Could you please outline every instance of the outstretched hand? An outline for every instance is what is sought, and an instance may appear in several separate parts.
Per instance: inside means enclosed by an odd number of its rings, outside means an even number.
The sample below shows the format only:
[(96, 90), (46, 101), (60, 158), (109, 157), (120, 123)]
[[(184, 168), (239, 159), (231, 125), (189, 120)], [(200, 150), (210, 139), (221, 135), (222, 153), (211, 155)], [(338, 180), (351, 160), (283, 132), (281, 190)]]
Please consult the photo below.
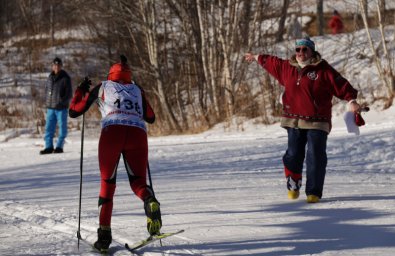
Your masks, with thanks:
[(258, 61), (257, 60), (258, 55), (255, 55), (251, 53), (246, 53), (245, 56), (245, 60), (250, 63), (254, 61)]

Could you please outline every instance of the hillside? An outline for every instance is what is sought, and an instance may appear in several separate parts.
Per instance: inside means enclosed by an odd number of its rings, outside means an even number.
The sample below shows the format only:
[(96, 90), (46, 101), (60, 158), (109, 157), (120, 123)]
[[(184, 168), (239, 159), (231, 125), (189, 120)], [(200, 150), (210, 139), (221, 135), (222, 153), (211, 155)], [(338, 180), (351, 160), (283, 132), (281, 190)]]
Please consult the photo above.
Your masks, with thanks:
[[(73, 28), (59, 29), (54, 35), (55, 41), (51, 43), (50, 34), (44, 33), (33, 35), (16, 35), (1, 42), (0, 49), (0, 113), (3, 121), (0, 125), (0, 131), (7, 129), (20, 128), (33, 130), (36, 135), (41, 134), (45, 122), (43, 100), (43, 88), (50, 69), (50, 63), (54, 56), (62, 57), (65, 69), (71, 75), (74, 88), (85, 75), (91, 76), (95, 83), (105, 79), (110, 63), (115, 62), (117, 57), (113, 54), (114, 59), (109, 60), (107, 45), (87, 24)], [(253, 65), (247, 67), (241, 58), (247, 50), (242, 46), (231, 58), (235, 67), (241, 67), (232, 74), (234, 81), (230, 90), (235, 110), (232, 118), (216, 116), (212, 109), (213, 100), (208, 85), (199, 85), (200, 81), (190, 77), (171, 75), (175, 60), (170, 60), (166, 72), (169, 77), (163, 80), (165, 93), (175, 119), (179, 123), (180, 129), (169, 129), (169, 121), (158, 91), (155, 80), (143, 80), (145, 75), (140, 66), (132, 66), (137, 69), (133, 73), (135, 78), (147, 91), (158, 114), (158, 126), (149, 131), (154, 135), (174, 133), (194, 133), (204, 131), (221, 121), (230, 124), (234, 118), (238, 124), (252, 118), (261, 123), (272, 123), (278, 120), (279, 107), (275, 105), (282, 89), (272, 80), (268, 83), (264, 77), (265, 73), (259, 68)], [(382, 110), (387, 93), (379, 77), (365, 33), (360, 21), (356, 24), (352, 23), (353, 12), (342, 11), (347, 33), (335, 35), (313, 36), (319, 53), (353, 84), (360, 92), (360, 100), (373, 105)], [(264, 33), (261, 38), (257, 38), (256, 46), (252, 47), (253, 51), (275, 54), (283, 58), (289, 58), (293, 51), (293, 40), (275, 44), (270, 38), (277, 30), (278, 17), (264, 20), (259, 29)], [(317, 22), (313, 3), (307, 8), (293, 2), (289, 8), (289, 14), (298, 14), (305, 32), (315, 35)], [(350, 10), (356, 7), (356, 3), (333, 0), (334, 1), (324, 1), (325, 21), (329, 18), (333, 9)], [(228, 107), (226, 103), (227, 92), (224, 88), (221, 72), (212, 70), (211, 73), (219, 72), (219, 76), (213, 77), (218, 95), (218, 104), (222, 104), (222, 109), (225, 113)], [(376, 50), (381, 57), (383, 53), (379, 30), (375, 27), (374, 11), (376, 6), (369, 4), (369, 10), (372, 15), (370, 22), (373, 27), (371, 31)], [(390, 57), (394, 55), (394, 25), (385, 25), (385, 32)], [(87, 125), (94, 129), (98, 127), (99, 114), (96, 110), (89, 112)], [(334, 116), (340, 114), (344, 108), (335, 101)], [(70, 120), (70, 128), (77, 128), (80, 120)], [(385, 6), (390, 15), (393, 11), (392, 1)], [(273, 92), (268, 92), (269, 87), (274, 87)], [(111, 51), (115, 53), (119, 50), (115, 48)], [(190, 72), (194, 77), (196, 70)], [(278, 2), (275, 7), (279, 8)]]

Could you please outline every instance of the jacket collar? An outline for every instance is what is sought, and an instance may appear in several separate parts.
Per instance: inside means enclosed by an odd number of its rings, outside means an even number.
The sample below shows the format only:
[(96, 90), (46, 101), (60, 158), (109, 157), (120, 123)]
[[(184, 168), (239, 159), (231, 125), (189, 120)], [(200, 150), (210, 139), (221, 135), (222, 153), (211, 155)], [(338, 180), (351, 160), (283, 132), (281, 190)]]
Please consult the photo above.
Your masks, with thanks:
[[(310, 64), (305, 67), (312, 66), (316, 66), (322, 62), (323, 60), (321, 56), (318, 52), (316, 52), (316, 56), (312, 57), (311, 62)], [(296, 59), (296, 54), (294, 54), (289, 60), (290, 65), (294, 66), (301, 69), (301, 68), (298, 63)]]
[(61, 70), (60, 70), (58, 74), (55, 74), (52, 70), (51, 75), (55, 81), (56, 80), (57, 80), (63, 77), (63, 75), (64, 77), (66, 73), (63, 69)]

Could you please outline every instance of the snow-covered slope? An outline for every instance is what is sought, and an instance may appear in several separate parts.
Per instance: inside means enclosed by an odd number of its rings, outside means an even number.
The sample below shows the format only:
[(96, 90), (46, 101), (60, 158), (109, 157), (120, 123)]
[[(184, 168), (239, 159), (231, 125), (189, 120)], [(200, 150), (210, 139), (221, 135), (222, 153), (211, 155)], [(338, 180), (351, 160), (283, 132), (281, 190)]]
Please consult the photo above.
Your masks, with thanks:
[[(364, 115), (368, 125), (361, 128), (361, 136), (348, 135), (341, 119), (334, 121), (334, 129), (328, 140), (328, 152), (329, 162), (323, 200), (317, 204), (306, 204), (304, 194), (297, 201), (288, 201), (286, 194), (286, 188), (282, 170), (281, 158), (286, 146), (286, 132), (277, 125), (267, 126), (246, 125), (245, 132), (230, 131), (225, 133), (219, 128), (197, 135), (150, 138), (150, 162), (155, 191), (161, 203), (163, 215), (163, 231), (185, 229), (185, 233), (164, 240), (162, 249), (157, 243), (140, 251), (144, 255), (393, 255), (395, 248), (395, 207), (394, 203), (395, 167), (395, 123), (393, 119), (395, 108), (382, 112), (372, 112)], [(21, 136), (0, 144), (0, 191), (1, 195), (0, 206), (0, 255), (94, 255), (89, 246), (83, 242), (78, 253), (76, 236), (78, 213), (80, 134), (76, 132), (71, 134), (65, 147), (65, 153), (43, 156), (37, 155), (43, 140)], [(120, 163), (112, 223), (114, 241), (112, 245), (114, 255), (131, 255), (121, 247), (126, 242), (135, 242), (146, 236), (143, 205), (130, 191), (124, 167)], [(97, 136), (85, 138), (81, 234), (90, 242), (95, 242), (98, 223), (97, 199), (99, 188), (99, 175), (97, 159)]]

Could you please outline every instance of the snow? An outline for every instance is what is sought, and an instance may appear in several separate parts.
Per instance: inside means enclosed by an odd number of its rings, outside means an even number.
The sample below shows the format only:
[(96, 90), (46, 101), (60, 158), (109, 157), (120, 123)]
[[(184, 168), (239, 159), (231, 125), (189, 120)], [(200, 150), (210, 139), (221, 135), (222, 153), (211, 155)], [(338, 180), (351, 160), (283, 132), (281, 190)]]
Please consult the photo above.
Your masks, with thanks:
[[(93, 35), (89, 28), (85, 26), (82, 26), (77, 29), (64, 29), (56, 31), (55, 31), (54, 35), (54, 39), (60, 40), (61, 39), (74, 39), (87, 40), (94, 37), (93, 36)], [(3, 43), (3, 47), (8, 48), (6, 47), (10, 47), (16, 43), (27, 39), (29, 40), (47, 39), (51, 38), (51, 34), (37, 34), (39, 35), (30, 36), (26, 39), (26, 36), (15, 36), (8, 40)]]
[[(333, 128), (328, 140), (328, 165), (323, 200), (317, 204), (306, 204), (304, 194), (296, 201), (288, 201), (281, 158), (286, 148), (286, 132), (276, 124), (264, 126), (257, 120), (239, 120), (235, 117), (231, 123), (220, 124), (201, 134), (149, 138), (150, 164), (155, 191), (161, 204), (164, 232), (185, 229), (184, 233), (164, 240), (162, 249), (157, 242), (141, 251), (142, 255), (358, 255), (394, 255), (395, 245), (395, 162), (395, 107), (382, 111), (382, 101), (370, 106), (372, 111), (362, 114), (367, 124), (360, 128), (361, 135), (348, 134), (343, 118), (346, 107), (343, 102), (334, 106)], [(43, 139), (34, 137), (34, 128), (22, 128), (0, 131), (0, 230), (0, 255), (96, 255), (86, 243), (82, 241), (78, 252), (77, 247), (78, 207), (80, 167), (80, 131), (70, 131), (64, 153), (41, 156), (37, 153), (43, 148)], [(386, 94), (377, 75), (364, 29), (353, 33), (312, 38), (322, 56), (362, 92), (358, 100), (370, 103)], [(119, 167), (112, 223), (114, 255), (131, 255), (121, 245), (135, 242), (147, 236), (143, 205), (130, 190), (124, 166), (121, 162)], [(85, 137), (81, 229), (82, 237), (91, 243), (95, 241), (98, 224), (98, 209), (99, 175), (97, 155), (98, 134), (90, 133)], [(2, 44), (1, 55), (10, 50), (13, 62), (0, 60), (0, 81), (1, 93), (9, 96), (15, 94), (14, 78), (8, 70), (9, 65), (24, 57), (25, 52), (17, 56), (18, 49), (12, 45), (27, 38), (15, 37)], [(70, 53), (79, 53), (82, 48), (80, 42), (70, 42), (64, 46), (48, 48), (40, 58), (46, 66), (54, 54), (64, 56), (65, 64), (73, 62)], [(22, 71), (14, 75), (18, 79), (17, 97), (28, 97), (31, 91), (30, 84), (41, 86), (49, 73), (33, 73), (30, 81), (20, 80), (26, 74)], [(287, 59), (293, 51), (294, 44), (292, 40), (261, 51), (273, 53)], [(87, 40), (91, 37), (86, 28), (75, 30), (61, 30), (54, 37)], [(354, 1), (324, 1), (324, 9), (358, 10)], [(264, 71), (256, 65), (250, 64), (247, 82), (259, 91), (259, 79)], [(394, 26), (386, 26), (386, 37), (390, 53), (394, 51)], [(91, 67), (83, 72), (96, 69), (96, 51), (90, 49), (88, 59)], [(381, 51), (378, 29), (371, 29), (376, 48)], [(312, 5), (303, 6), (304, 11), (315, 11), (314, 0)], [(262, 25), (266, 30), (274, 24), (272, 20)], [(375, 11), (374, 1), (369, 1), (369, 9)], [(394, 8), (395, 1), (389, 1), (386, 8)], [(41, 35), (37, 38), (48, 38), (49, 35)], [(310, 21), (304, 15), (303, 23)]]
[[(318, 204), (306, 204), (304, 194), (298, 200), (290, 201), (287, 197), (281, 158), (286, 146), (286, 131), (277, 125), (265, 126), (245, 122), (243, 132), (230, 128), (226, 131), (220, 125), (202, 134), (177, 136), (153, 137), (149, 139), (150, 164), (155, 191), (161, 204), (164, 232), (185, 229), (184, 233), (163, 240), (163, 247), (156, 243), (141, 250), (141, 255), (393, 255), (395, 248), (395, 207), (394, 203), (395, 165), (395, 134), (394, 107), (384, 111), (376, 111), (373, 106), (371, 111), (363, 115), (367, 124), (360, 128), (362, 134), (358, 136), (347, 133), (341, 114), (334, 118), (334, 126), (328, 140), (328, 167), (323, 199)], [(11, 136), (0, 144), (0, 189), (2, 197), (0, 201), (1, 255), (96, 255), (86, 243), (82, 241), (78, 252), (76, 234), (78, 222), (80, 134), (77, 130), (70, 133), (65, 148), (65, 153), (42, 156), (38, 154), (43, 142), (41, 138), (34, 138), (24, 131), (22, 136)], [(112, 222), (114, 255), (130, 255), (121, 245), (138, 241), (146, 236), (145, 219), (142, 202), (130, 191), (124, 166), (120, 163), (118, 175)], [(81, 230), (81, 236), (91, 243), (95, 241), (98, 224), (98, 208), (99, 175), (97, 156), (98, 135), (85, 137), (84, 154)]]
[[(330, 12), (337, 9), (340, 13), (347, 12), (353, 12), (351, 13), (359, 12), (360, 5), (359, 0), (332, 0), (330, 1), (323, 1), (323, 7), (325, 12)], [(290, 5), (290, 9), (294, 11), (297, 10), (303, 10), (303, 12), (310, 12), (315, 13), (317, 8), (315, 0), (307, 0), (303, 1), (296, 1)], [(377, 11), (377, 0), (373, 1), (368, 1), (368, 8), (369, 12), (373, 12)], [(395, 8), (395, 1), (385, 1), (385, 8), (388, 10)], [(272, 1), (279, 5), (283, 3), (276, 1)]]

